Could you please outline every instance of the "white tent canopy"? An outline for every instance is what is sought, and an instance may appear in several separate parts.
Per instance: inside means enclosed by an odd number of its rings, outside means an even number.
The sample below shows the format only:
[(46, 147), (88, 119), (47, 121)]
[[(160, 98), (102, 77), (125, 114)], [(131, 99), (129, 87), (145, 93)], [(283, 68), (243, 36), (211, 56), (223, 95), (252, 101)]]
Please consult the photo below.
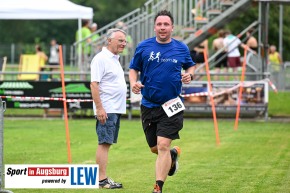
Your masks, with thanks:
[[(60, 20), (67, 19), (78, 19), (78, 28), (80, 32), (81, 26), (81, 19), (87, 19), (92, 20), (93, 16), (93, 9), (89, 7), (78, 5), (67, 0), (0, 0), (0, 20), (13, 20), (11, 19), (20, 20), (53, 20), (62, 19)], [(79, 62), (80, 64), (81, 53), (79, 53)], [(81, 33), (79, 33), (79, 39), (81, 39)]]
[(56, 19), (92, 19), (93, 15), (93, 8), (78, 5), (67, 0), (0, 0), (0, 19), (30, 20), (39, 19), (55, 20)]

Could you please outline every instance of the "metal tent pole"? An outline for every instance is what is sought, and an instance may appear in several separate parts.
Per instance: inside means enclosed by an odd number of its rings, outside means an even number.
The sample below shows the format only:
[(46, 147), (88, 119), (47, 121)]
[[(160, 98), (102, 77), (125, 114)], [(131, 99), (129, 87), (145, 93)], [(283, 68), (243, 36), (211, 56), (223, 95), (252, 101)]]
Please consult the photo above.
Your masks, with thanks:
[(4, 104), (6, 104), (3, 100), (2, 102), (2, 98), (0, 98), (0, 193), (14, 193), (8, 190), (3, 190), (2, 187), (3, 175), (4, 177), (3, 170), (3, 143), (4, 145), (3, 140), (3, 129), (4, 127), (3, 128), (4, 123), (3, 125), (4, 116), (3, 116), (6, 109), (6, 105)]

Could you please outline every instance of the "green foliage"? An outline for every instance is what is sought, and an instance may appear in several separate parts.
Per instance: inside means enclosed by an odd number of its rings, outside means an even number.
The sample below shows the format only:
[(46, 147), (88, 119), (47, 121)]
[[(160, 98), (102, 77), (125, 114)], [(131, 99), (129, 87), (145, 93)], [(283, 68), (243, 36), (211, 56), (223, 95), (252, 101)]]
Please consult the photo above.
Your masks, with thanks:
[[(72, 44), (75, 40), (75, 32), (78, 28), (78, 24), (76, 20), (0, 20), (0, 44), (6, 43), (7, 44), (15, 43), (35, 43), (35, 37), (39, 37), (39, 41), (49, 45), (51, 38), (56, 38), (60, 44)], [(101, 27), (128, 13), (133, 10), (142, 6), (147, 0), (136, 0), (132, 1), (126, 0), (121, 0), (117, 1), (113, 0), (72, 0), (72, 2), (85, 6), (92, 7), (94, 11), (94, 15), (93, 20)]]
[(98, 0), (96, 4), (96, 0), (73, 0), (73, 2), (84, 5), (95, 8), (94, 9), (94, 21), (97, 22), (99, 27), (106, 25), (111, 22), (124, 15), (136, 9), (141, 7), (147, 1), (145, 0), (136, 0), (132, 1), (128, 0), (117, 0), (119, 1), (113, 0)]
[[(179, 171), (172, 177), (168, 177), (164, 187), (164, 192), (181, 193), (201, 192), (206, 193), (233, 193), (257, 193), (290, 192), (290, 150), (290, 128), (289, 123), (273, 122), (252, 122), (240, 121), (238, 131), (233, 130), (234, 121), (218, 121), (220, 144), (216, 146), (216, 139), (212, 121), (200, 121), (192, 119), (185, 120), (184, 127), (180, 133), (181, 139), (174, 141), (172, 145), (179, 145), (182, 151), (179, 161)], [(6, 119), (4, 125), (4, 164), (68, 164), (64, 120), (12, 120)], [(156, 155), (151, 153), (146, 143), (140, 120), (129, 121), (124, 119), (121, 122), (121, 128), (118, 143), (112, 146), (109, 156), (108, 175), (114, 179), (123, 183), (124, 189), (116, 191), (122, 193), (144, 193), (152, 191), (154, 181), (154, 171)], [(75, 120), (69, 121), (72, 164), (95, 164), (95, 152), (97, 145), (97, 138), (95, 132), (95, 120)], [(108, 190), (82, 189), (11, 189), (15, 193), (72, 193), (81, 192), (85, 193), (108, 192)]]

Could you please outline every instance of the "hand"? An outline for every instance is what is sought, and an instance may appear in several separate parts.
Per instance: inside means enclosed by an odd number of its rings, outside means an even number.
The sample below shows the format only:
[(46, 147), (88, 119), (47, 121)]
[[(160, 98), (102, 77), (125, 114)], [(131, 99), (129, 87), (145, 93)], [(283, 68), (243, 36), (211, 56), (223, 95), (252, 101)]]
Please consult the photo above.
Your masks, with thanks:
[(108, 118), (107, 114), (104, 109), (105, 108), (101, 108), (97, 109), (97, 118), (100, 122), (101, 124), (105, 124), (106, 123), (106, 119)]
[(141, 90), (141, 89), (145, 86), (140, 83), (140, 82), (136, 82), (136, 83), (132, 85), (132, 92), (135, 94), (140, 94)]
[(191, 77), (190, 73), (183, 73), (181, 74), (182, 78), (181, 81), (186, 84), (189, 84), (191, 81)]

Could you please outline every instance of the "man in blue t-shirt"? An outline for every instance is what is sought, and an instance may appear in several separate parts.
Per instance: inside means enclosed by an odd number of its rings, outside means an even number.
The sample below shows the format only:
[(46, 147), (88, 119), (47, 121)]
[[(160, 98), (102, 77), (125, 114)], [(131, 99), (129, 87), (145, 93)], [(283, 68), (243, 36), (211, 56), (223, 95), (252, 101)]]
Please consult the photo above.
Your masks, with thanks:
[[(129, 76), (132, 92), (136, 94), (142, 94), (141, 110), (142, 124), (147, 142), (152, 152), (157, 154), (156, 167), (156, 183), (154, 187), (153, 193), (161, 193), (163, 185), (166, 179), (167, 175), (171, 176), (177, 171), (178, 165), (177, 159), (180, 153), (180, 148), (176, 146), (170, 149), (172, 140), (179, 139), (179, 132), (183, 126), (183, 114), (184, 106), (179, 97), (181, 93), (182, 83), (187, 84), (191, 82), (195, 68), (195, 63), (192, 61), (188, 47), (183, 43), (170, 37), (173, 30), (173, 18), (170, 12), (166, 10), (162, 10), (155, 15), (154, 24), (154, 30), (157, 36), (143, 41), (137, 46), (134, 56), (130, 63), (130, 67)], [(138, 74), (140, 71), (140, 83), (138, 80)], [(181, 72), (183, 68), (185, 71)]]

